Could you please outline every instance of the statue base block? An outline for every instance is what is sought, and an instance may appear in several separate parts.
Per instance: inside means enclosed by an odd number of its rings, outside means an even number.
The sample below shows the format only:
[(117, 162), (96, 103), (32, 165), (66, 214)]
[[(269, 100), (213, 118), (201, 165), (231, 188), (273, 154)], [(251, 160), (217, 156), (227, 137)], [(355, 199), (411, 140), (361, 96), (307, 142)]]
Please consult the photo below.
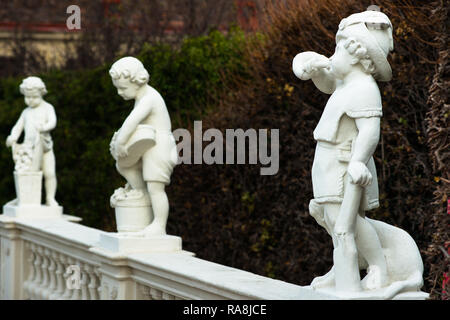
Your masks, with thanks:
[(3, 214), (6, 216), (18, 218), (30, 218), (34, 219), (49, 218), (63, 218), (63, 206), (56, 206), (34, 205), (20, 205), (20, 206), (9, 204), (3, 205)]
[(421, 291), (409, 291), (401, 292), (396, 294), (392, 297), (386, 297), (386, 292), (385, 288), (374, 290), (369, 291), (353, 292), (338, 292), (333, 288), (326, 288), (314, 289), (309, 286), (304, 287), (309, 288), (320, 294), (321, 293), (328, 296), (335, 297), (336, 300), (425, 300), (429, 298), (429, 294), (425, 292)]
[(126, 254), (137, 253), (164, 252), (180, 252), (182, 249), (182, 241), (181, 237), (168, 235), (158, 236), (141, 236), (125, 235), (118, 233), (104, 233), (100, 235), (100, 240), (98, 246), (103, 249), (115, 253), (122, 253)]

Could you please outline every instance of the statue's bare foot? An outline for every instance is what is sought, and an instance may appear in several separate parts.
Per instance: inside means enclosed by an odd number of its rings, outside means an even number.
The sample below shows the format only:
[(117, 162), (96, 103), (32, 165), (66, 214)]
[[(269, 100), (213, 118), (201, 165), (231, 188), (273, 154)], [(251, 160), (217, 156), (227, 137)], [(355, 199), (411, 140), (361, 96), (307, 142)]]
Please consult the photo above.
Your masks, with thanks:
[(53, 198), (51, 199), (47, 199), (46, 202), (47, 205), (53, 207), (59, 206), (58, 202)]
[(361, 282), (362, 287), (366, 290), (373, 290), (381, 288), (387, 285), (388, 283), (388, 278), (386, 273), (381, 271), (381, 267), (374, 265), (370, 266), (369, 266), (367, 270), (367, 274)]
[(166, 235), (166, 231), (164, 227), (157, 223), (153, 222), (143, 230), (143, 233), (147, 236), (161, 236)]
[(311, 284), (311, 287), (314, 289), (329, 287), (331, 287), (335, 286), (335, 283), (334, 266), (328, 273), (322, 276), (314, 278)]

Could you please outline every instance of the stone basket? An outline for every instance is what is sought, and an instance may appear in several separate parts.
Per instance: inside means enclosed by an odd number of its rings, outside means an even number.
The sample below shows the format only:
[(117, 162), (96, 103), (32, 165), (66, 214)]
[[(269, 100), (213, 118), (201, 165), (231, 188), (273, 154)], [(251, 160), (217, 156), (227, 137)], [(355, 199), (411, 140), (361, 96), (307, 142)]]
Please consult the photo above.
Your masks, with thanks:
[(143, 207), (115, 206), (115, 213), (117, 228), (117, 232), (136, 232), (141, 231), (150, 224), (152, 217), (151, 205)]

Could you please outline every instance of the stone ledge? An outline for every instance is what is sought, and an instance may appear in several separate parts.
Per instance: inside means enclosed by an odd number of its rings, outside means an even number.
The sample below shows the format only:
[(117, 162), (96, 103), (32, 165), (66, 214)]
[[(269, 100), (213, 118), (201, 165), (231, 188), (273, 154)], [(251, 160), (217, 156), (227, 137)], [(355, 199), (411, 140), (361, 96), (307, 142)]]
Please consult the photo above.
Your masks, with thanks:
[(63, 207), (59, 206), (53, 207), (42, 205), (22, 205), (18, 206), (9, 204), (3, 205), (3, 214), (6, 216), (16, 218), (30, 218), (34, 219), (63, 218)]
[(99, 248), (114, 253), (126, 254), (145, 252), (166, 252), (171, 253), (180, 252), (182, 249), (182, 241), (181, 237), (168, 235), (147, 237), (141, 236), (135, 236), (129, 235), (125, 236), (119, 233), (105, 233), (100, 234), (100, 239), (98, 245)]

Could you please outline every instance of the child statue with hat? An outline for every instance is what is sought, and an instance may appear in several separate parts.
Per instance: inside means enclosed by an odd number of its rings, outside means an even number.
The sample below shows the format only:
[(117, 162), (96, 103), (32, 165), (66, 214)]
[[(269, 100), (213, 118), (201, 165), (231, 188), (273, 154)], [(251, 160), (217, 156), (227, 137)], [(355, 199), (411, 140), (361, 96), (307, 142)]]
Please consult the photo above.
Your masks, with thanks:
[[(377, 11), (366, 11), (350, 15), (341, 21), (336, 37), (336, 47), (334, 55), (329, 58), (314, 52), (304, 52), (297, 55), (293, 62), (293, 70), (296, 76), (303, 80), (311, 79), (319, 90), (331, 95), (326, 105), (320, 120), (314, 131), (314, 138), (317, 142), (312, 170), (312, 179), (314, 198), (310, 203), (310, 213), (327, 231), (332, 237), (334, 249), (333, 256), (334, 267), (324, 276), (315, 278), (311, 285), (313, 289), (334, 286), (336, 291), (345, 292), (356, 292), (381, 289), (392, 283), (389, 273), (389, 268), (379, 236), (378, 224), (365, 217), (365, 212), (377, 208), (379, 204), (377, 176), (374, 161), (372, 157), (380, 138), (380, 119), (382, 115), (382, 106), (381, 95), (376, 81), (389, 81), (393, 75), (387, 57), (388, 53), (393, 50), (392, 24), (384, 13)], [(361, 280), (359, 272), (363, 264), (367, 266), (367, 275)]]

